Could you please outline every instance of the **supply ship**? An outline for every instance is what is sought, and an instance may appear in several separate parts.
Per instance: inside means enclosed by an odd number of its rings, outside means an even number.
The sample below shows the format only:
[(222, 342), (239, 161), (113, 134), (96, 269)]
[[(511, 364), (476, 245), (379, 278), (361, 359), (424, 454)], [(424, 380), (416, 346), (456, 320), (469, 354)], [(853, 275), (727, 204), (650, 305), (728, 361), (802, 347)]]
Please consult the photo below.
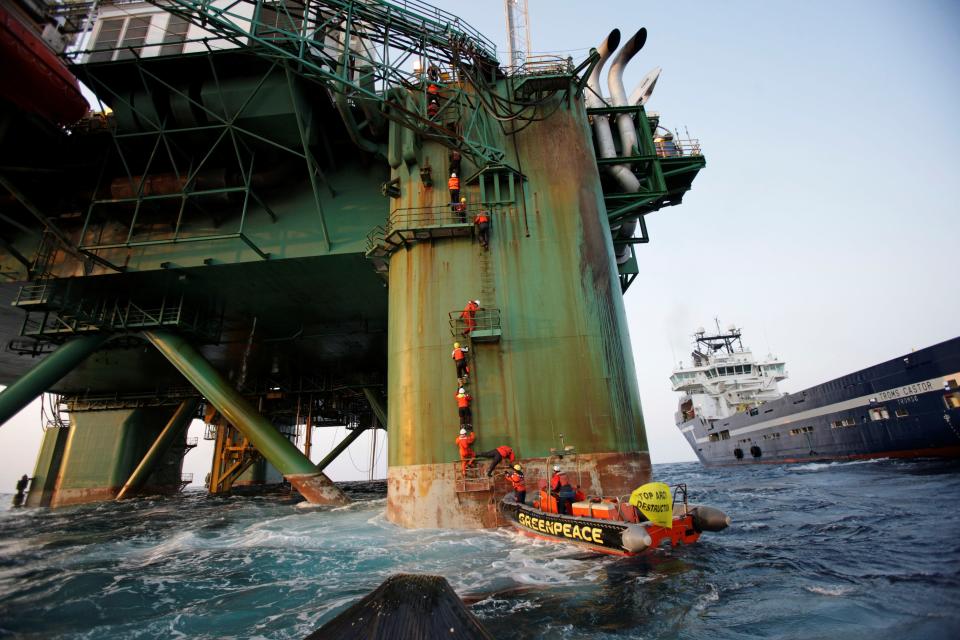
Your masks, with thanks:
[(724, 332), (708, 335), (702, 327), (695, 334), (691, 366), (675, 368), (671, 377), (672, 389), (682, 393), (675, 422), (703, 464), (712, 465), (771, 463), (889, 457), (960, 457), (960, 337), (933, 345), (794, 393), (780, 393), (777, 384), (787, 378), (784, 361), (773, 356), (758, 359), (743, 346), (741, 330), (732, 325)]

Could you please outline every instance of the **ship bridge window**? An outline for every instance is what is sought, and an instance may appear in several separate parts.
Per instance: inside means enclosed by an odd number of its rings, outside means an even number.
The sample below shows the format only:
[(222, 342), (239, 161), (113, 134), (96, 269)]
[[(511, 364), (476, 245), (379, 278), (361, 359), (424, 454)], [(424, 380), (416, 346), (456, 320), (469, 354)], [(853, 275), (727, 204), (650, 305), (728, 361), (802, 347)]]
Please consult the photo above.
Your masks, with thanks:
[(788, 432), (790, 436), (794, 436), (799, 435), (803, 433), (808, 433), (814, 430), (814, 426), (804, 426), (804, 427), (792, 429)]
[(773, 439), (779, 439), (780, 437), (780, 433), (778, 432), (773, 432), (775, 433), (764, 434), (763, 437), (764, 440)]
[(723, 430), (718, 433), (720, 441), (721, 440), (726, 440), (730, 439), (730, 437), (729, 430)]
[(944, 402), (947, 409), (956, 409), (960, 408), (960, 392), (952, 392), (944, 395)]
[(869, 415), (871, 420), (876, 421), (889, 419), (889, 413), (885, 406), (880, 406), (869, 409)]

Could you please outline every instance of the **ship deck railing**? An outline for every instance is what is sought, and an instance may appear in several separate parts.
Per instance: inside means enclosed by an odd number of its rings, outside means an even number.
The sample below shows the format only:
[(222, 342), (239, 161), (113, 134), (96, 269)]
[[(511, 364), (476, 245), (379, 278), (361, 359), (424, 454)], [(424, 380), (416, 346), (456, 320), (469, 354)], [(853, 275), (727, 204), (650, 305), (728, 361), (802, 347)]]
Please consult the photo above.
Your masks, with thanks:
[(464, 310), (448, 312), (448, 319), (452, 337), (458, 337), (465, 336), (476, 342), (494, 342), (499, 341), (502, 334), (501, 321), (501, 314), (499, 308), (480, 308), (474, 312), (472, 318), (464, 317)]

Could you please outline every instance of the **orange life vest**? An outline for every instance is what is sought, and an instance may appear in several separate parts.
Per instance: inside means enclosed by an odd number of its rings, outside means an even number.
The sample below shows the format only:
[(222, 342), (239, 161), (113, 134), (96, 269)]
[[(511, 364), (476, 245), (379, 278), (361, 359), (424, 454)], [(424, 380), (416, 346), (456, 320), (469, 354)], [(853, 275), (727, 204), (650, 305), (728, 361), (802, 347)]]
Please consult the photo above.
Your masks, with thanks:
[(474, 442), (476, 437), (472, 431), (465, 435), (458, 435), (458, 436), (455, 442), (459, 448), (460, 454), (461, 457), (472, 456), (473, 452), (471, 448), (472, 443)]
[(520, 492), (526, 492), (525, 481), (523, 474), (518, 472), (515, 472), (505, 477), (507, 480), (511, 482), (515, 491)]
[(501, 455), (504, 459), (508, 459), (512, 463), (515, 459), (515, 455), (512, 449), (508, 446), (504, 445), (496, 448), (496, 449)]
[(460, 190), (460, 179), (456, 176), (449, 178), (448, 183), (448, 189), (453, 190)]
[(476, 215), (475, 220), (475, 224), (479, 224), (488, 222), (489, 218), (485, 212), (482, 211)]
[(472, 398), (468, 394), (464, 394), (457, 393), (455, 396), (458, 404), (458, 408), (468, 408), (470, 402)]
[(569, 486), (569, 481), (566, 473), (561, 471), (554, 474), (551, 480), (551, 490), (557, 491), (560, 487), (565, 486)]
[(457, 361), (464, 360), (465, 356), (463, 349), (458, 347), (452, 351), (452, 358)]

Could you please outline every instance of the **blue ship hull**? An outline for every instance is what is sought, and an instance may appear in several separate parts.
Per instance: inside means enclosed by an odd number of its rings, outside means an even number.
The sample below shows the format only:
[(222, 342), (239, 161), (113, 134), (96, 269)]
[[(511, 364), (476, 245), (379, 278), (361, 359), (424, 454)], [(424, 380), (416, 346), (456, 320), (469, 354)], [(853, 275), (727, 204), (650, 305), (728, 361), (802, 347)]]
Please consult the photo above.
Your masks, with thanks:
[(960, 457), (960, 341), (960, 337), (905, 355), (778, 399), (727, 418), (711, 420), (696, 416), (678, 425), (701, 462), (707, 465), (751, 464), (886, 457)]

